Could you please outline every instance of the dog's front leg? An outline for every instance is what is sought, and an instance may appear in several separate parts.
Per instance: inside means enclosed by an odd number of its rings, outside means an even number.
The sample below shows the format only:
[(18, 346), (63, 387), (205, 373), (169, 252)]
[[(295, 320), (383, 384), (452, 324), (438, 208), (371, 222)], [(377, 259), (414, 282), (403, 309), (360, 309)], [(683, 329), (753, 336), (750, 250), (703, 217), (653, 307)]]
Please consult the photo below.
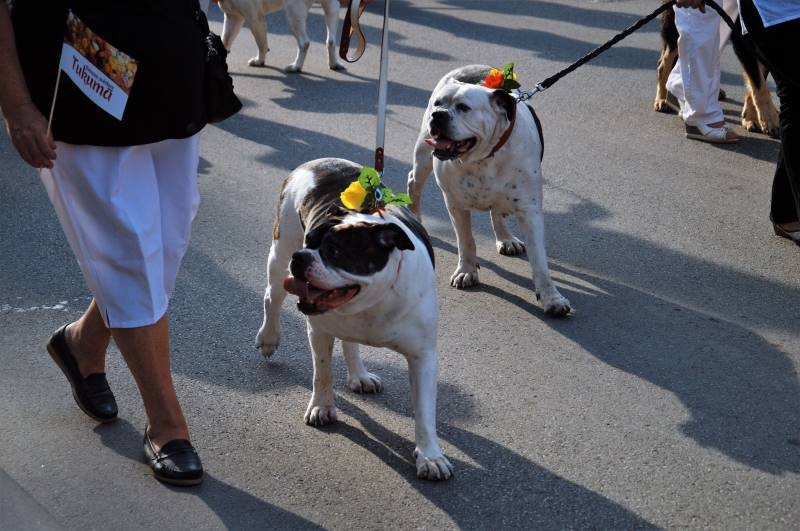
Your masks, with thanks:
[(383, 387), (381, 379), (376, 375), (367, 371), (362, 362), (359, 351), (359, 344), (347, 341), (342, 341), (342, 347), (348, 374), (347, 378), (348, 386), (353, 392), (360, 393), (378, 393), (382, 391)]
[(245, 17), (250, 27), (251, 32), (257, 45), (258, 51), (258, 55), (252, 58), (248, 61), (248, 65), (256, 67), (264, 66), (266, 61), (266, 56), (269, 50), (267, 31), (267, 18), (253, 10), (253, 13)]
[(451, 478), (453, 469), (452, 465), (440, 449), (436, 433), (436, 408), (438, 365), (438, 356), (436, 350), (430, 350), (406, 355), (408, 367), (415, 421), (415, 440), (416, 446), (414, 453), (418, 478), (432, 480), (445, 480)]
[(541, 300), (546, 314), (554, 316), (565, 316), (570, 312), (571, 308), (569, 301), (559, 293), (550, 276), (545, 248), (544, 227), (544, 216), (539, 202), (533, 202), (527, 211), (520, 212), (516, 217), (526, 243), (529, 261), (533, 272), (534, 289), (536, 290), (537, 298)]
[(419, 135), (415, 145), (413, 165), (411, 170), (408, 175), (407, 184), (407, 190), (412, 202), (409, 206), (410, 210), (417, 216), (418, 220), (422, 221), (421, 212), (421, 207), (422, 193), (425, 184), (433, 169), (432, 153), (430, 147), (423, 141), (427, 135), (427, 129), (423, 128)]
[(323, 332), (315, 331), (309, 322), (308, 329), (308, 336), (312, 352), (313, 364), (313, 386), (312, 395), (304, 417), (306, 424), (317, 426), (321, 426), (335, 422), (337, 418), (336, 408), (334, 404), (335, 398), (333, 387), (333, 378), (331, 365), (334, 336)]
[(471, 229), (471, 215), (469, 210), (450, 203), (445, 195), (446, 206), (456, 234), (458, 251), (458, 266), (450, 278), (450, 285), (460, 289), (479, 284), (478, 271), (479, 266), (477, 258), (475, 242)]

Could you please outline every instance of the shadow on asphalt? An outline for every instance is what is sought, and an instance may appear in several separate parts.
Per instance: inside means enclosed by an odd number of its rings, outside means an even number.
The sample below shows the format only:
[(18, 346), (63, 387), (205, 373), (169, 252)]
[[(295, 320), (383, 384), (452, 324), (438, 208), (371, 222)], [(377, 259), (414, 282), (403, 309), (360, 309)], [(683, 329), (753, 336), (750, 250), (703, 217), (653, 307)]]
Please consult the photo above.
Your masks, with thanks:
[[(745, 465), (776, 475), (800, 472), (800, 385), (794, 365), (786, 352), (734, 321), (747, 320), (753, 328), (766, 329), (787, 326), (786, 333), (796, 333), (787, 320), (772, 321), (776, 309), (794, 309), (800, 296), (798, 290), (679, 253), (630, 236), (597, 228), (593, 223), (610, 215), (601, 206), (584, 199), (569, 212), (547, 215), (548, 240), (559, 244), (548, 249), (550, 256), (559, 256), (559, 264), (551, 264), (552, 273), (578, 279), (594, 288), (589, 293), (560, 282), (577, 313), (566, 319), (547, 318), (534, 298), (532, 278), (508, 270), (501, 263), (519, 259), (498, 256), (493, 247), (479, 249), (481, 266), (507, 281), (531, 289), (529, 299), (485, 283), (473, 289), (476, 296), (490, 295), (547, 322), (556, 330), (605, 363), (643, 379), (673, 393), (685, 407), (690, 418), (679, 427), (682, 433), (703, 447), (712, 448)], [(603, 275), (584, 273), (564, 264), (585, 262), (588, 255), (596, 258)], [(457, 256), (456, 246), (434, 237), (434, 248)], [(492, 234), (487, 224), (478, 224), (486, 237)], [(790, 242), (776, 241), (776, 245), (792, 246)], [(574, 234), (580, 234), (580, 244), (575, 243)], [(758, 294), (744, 298), (740, 293)], [(697, 282), (686, 283), (686, 277)]]
[[(226, 529), (262, 529), (266, 521), (273, 529), (324, 529), (312, 522), (253, 496), (242, 490), (227, 484), (206, 473), (202, 484), (196, 487), (183, 488), (160, 484), (164, 488), (189, 496), (195, 496), (202, 500), (220, 519)], [(94, 429), (103, 444), (123, 457), (139, 462), (145, 467), (142, 456), (141, 441), (142, 433), (122, 418), (112, 424), (99, 426)]]
[[(466, 5), (453, 0), (453, 8), (417, 8), (406, 6), (392, 10), (392, 17), (419, 26), (422, 33), (427, 29), (451, 33), (456, 38), (470, 37), (477, 42), (520, 50), (520, 54), (531, 55), (543, 59), (571, 64), (603, 43), (605, 39), (594, 42), (570, 38), (556, 31), (544, 31), (531, 28), (538, 19), (561, 21), (583, 27), (594, 27), (609, 30), (608, 39), (638, 21), (642, 16), (542, 2), (502, 2), (502, 12), (531, 20), (526, 29), (502, 27), (482, 22), (480, 16), (469, 20), (452, 15), (464, 9), (498, 11), (497, 4), (490, 2), (473, 2)], [(608, 68), (623, 69), (655, 69), (661, 39), (654, 34), (652, 50), (618, 44), (592, 62)], [(659, 29), (657, 19), (640, 28), (639, 33), (657, 33)]]
[[(346, 438), (368, 450), (394, 470), (415, 489), (443, 511), (462, 529), (563, 529), (567, 528), (644, 529), (656, 529), (656, 527), (620, 505), (588, 489), (555, 474), (501, 445), (478, 435), (446, 423), (439, 423), (438, 432), (440, 438), (463, 452), (474, 464), (452, 459), (456, 473), (448, 482), (428, 482), (416, 478), (414, 461), (400, 456), (410, 456), (414, 446), (412, 442), (383, 427), (352, 402), (339, 400), (338, 405), (341, 410), (359, 421), (365, 430), (340, 422), (331, 431)], [(405, 452), (399, 455), (396, 448), (405, 448)]]

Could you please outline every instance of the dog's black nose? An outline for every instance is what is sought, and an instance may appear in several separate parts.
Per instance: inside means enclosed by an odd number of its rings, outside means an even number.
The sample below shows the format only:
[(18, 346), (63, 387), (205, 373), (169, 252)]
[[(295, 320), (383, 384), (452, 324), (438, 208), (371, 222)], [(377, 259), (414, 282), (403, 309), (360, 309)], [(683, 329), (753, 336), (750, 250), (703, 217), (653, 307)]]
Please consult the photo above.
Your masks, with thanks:
[(290, 271), (293, 276), (302, 281), (307, 281), (306, 272), (312, 260), (308, 253), (303, 250), (293, 253), (290, 265)]
[(431, 115), (431, 125), (438, 125), (440, 128), (442, 124), (446, 123), (449, 118), (449, 113), (444, 110), (436, 110)]

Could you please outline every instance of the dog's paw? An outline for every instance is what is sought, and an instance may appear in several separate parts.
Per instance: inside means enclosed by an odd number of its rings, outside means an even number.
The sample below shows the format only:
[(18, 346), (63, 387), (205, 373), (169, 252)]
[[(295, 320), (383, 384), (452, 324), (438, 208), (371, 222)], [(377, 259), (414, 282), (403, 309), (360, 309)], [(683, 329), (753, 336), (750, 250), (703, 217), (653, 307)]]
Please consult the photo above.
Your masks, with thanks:
[(265, 60), (258, 57), (254, 57), (248, 60), (248, 65), (252, 67), (264, 67), (265, 65)]
[(340, 63), (338, 61), (337, 63), (329, 65), (329, 69), (335, 71), (342, 72), (346, 71), (346, 67)]
[(377, 375), (367, 372), (362, 375), (358, 375), (350, 377), (349, 376), (347, 384), (350, 390), (357, 393), (379, 393), (383, 391), (383, 385), (381, 380)]
[(499, 254), (507, 256), (516, 256), (524, 254), (526, 250), (524, 242), (512, 236), (512, 239), (506, 240), (496, 240), (496, 247)]
[(298, 73), (302, 71), (302, 67), (296, 64), (296, 63), (292, 63), (290, 64), (285, 66), (284, 68), (284, 72), (287, 73)]
[(665, 99), (655, 99), (653, 106), (654, 111), (662, 113), (670, 114), (674, 114), (675, 112), (671, 106), (667, 103)]
[(780, 126), (778, 114), (773, 108), (768, 112), (764, 112), (765, 116), (759, 118), (761, 132), (775, 139), (780, 138)]
[(307, 425), (318, 427), (330, 424), (337, 421), (337, 411), (335, 406), (314, 406), (310, 405), (304, 416), (304, 420)]
[(557, 317), (562, 317), (568, 315), (571, 310), (570, 302), (564, 297), (559, 294), (555, 294), (555, 295), (544, 300), (543, 305), (545, 313), (550, 316)]
[(269, 337), (269, 334), (259, 331), (255, 341), (255, 347), (264, 357), (269, 358), (278, 348), (280, 341), (280, 337)]
[(470, 270), (459, 266), (450, 278), (450, 285), (459, 289), (462, 289), (480, 284), (479, 283), (478, 273), (476, 269)]
[(418, 448), (413, 452), (416, 462), (417, 478), (433, 481), (442, 481), (450, 479), (453, 474), (453, 466), (446, 457), (442, 454), (431, 456), (425, 456)]

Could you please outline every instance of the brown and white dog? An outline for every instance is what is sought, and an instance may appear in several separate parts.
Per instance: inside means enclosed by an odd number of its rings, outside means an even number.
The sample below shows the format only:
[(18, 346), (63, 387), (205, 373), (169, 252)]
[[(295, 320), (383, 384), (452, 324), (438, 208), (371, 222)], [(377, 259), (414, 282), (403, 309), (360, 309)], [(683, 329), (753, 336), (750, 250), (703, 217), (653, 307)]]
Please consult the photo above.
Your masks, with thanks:
[(437, 346), (438, 310), (433, 251), (427, 233), (406, 208), (389, 206), (379, 215), (352, 212), (341, 207), (339, 194), (358, 178), (361, 166), (342, 159), (326, 158), (305, 163), (293, 171), (285, 181), (280, 196), (268, 261), (268, 283), (264, 298), (264, 320), (256, 339), (256, 346), (264, 356), (270, 357), (278, 346), (280, 338), (280, 311), (287, 292), (299, 297), (298, 309), (307, 316), (307, 328), (314, 364), (313, 391), (304, 417), (307, 424), (321, 426), (336, 421), (331, 363), (334, 340), (340, 338), (347, 369), (348, 387), (355, 392), (381, 392), (381, 379), (366, 370), (359, 355), (359, 344), (389, 348), (403, 355), (407, 360), (415, 421), (415, 452), (417, 477), (431, 480), (446, 480), (452, 475), (452, 466), (440, 449), (436, 434), (436, 409), (438, 358)]
[[(731, 34), (731, 43), (743, 70), (746, 94), (741, 114), (741, 126), (748, 131), (764, 133), (776, 139), (779, 135), (779, 123), (778, 112), (771, 97), (766, 80), (768, 71), (758, 60), (750, 42), (741, 35), (741, 21), (736, 17), (736, 22)], [(675, 23), (675, 14), (672, 8), (662, 12), (661, 23), (662, 48), (657, 67), (657, 76), (656, 95), (654, 101), (654, 111), (668, 113), (675, 111), (667, 101), (668, 92), (666, 86), (667, 80), (678, 58), (677, 44), (679, 35)], [(721, 90), (720, 100), (725, 97)]]
[(322, 4), (327, 31), (326, 42), (329, 69), (338, 70), (343, 68), (337, 57), (336, 38), (340, 0), (219, 0), (219, 5), (224, 14), (223, 28), (221, 37), (225, 48), (229, 50), (246, 20), (258, 47), (258, 55), (247, 62), (251, 66), (265, 66), (266, 55), (269, 50), (267, 32), (267, 15), (283, 9), (286, 15), (289, 27), (297, 42), (297, 54), (295, 60), (283, 69), (287, 72), (298, 72), (302, 70), (310, 43), (306, 28), (308, 12), (313, 4)]
[[(470, 65), (451, 71), (440, 80), (430, 97), (415, 147), (413, 167), (408, 176), (408, 189), (414, 212), (420, 215), (421, 193), (428, 176), (433, 172), (443, 195), (457, 237), (458, 265), (450, 280), (451, 287), (463, 288), (478, 284), (478, 262), (470, 217), (471, 210), (489, 211), (499, 253), (505, 255), (519, 255), (526, 252), (532, 269), (535, 292), (547, 315), (565, 316), (572, 310), (569, 301), (559, 293), (550, 276), (545, 249), (542, 170), (543, 141), (541, 125), (533, 109), (503, 90), (492, 90), (479, 85), (492, 68), (485, 65)], [(505, 222), (506, 216), (514, 216), (523, 233), (524, 243), (512, 235)]]

